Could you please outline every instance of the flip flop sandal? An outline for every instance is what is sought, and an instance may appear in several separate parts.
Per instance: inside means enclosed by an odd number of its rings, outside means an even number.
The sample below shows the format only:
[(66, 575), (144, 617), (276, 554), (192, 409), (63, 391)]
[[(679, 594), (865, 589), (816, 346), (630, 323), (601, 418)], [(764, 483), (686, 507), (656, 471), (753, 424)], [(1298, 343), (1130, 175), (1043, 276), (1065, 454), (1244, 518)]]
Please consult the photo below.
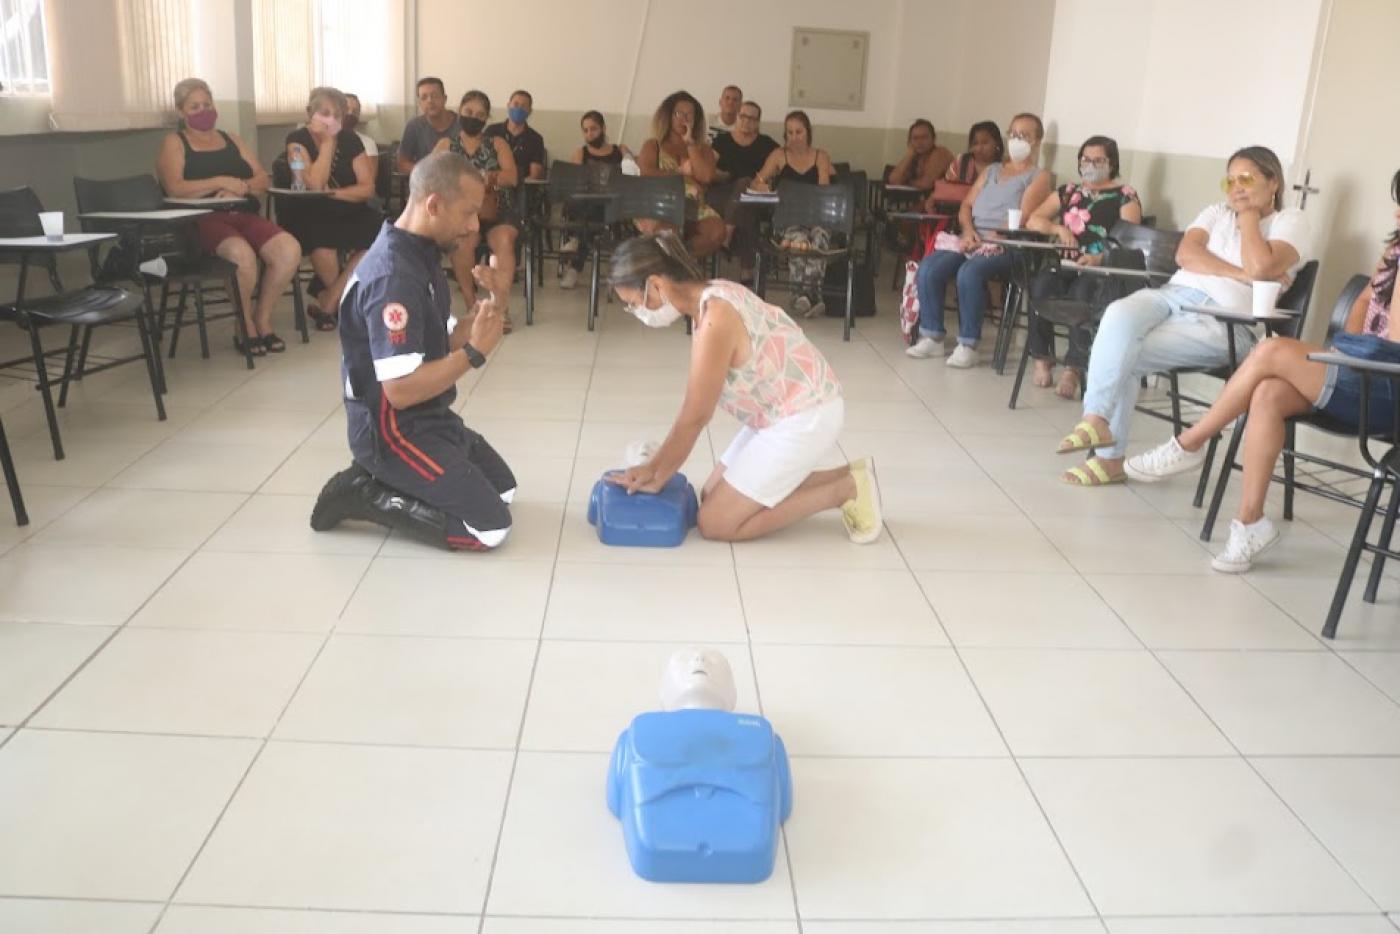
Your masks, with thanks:
[(255, 337), (250, 339), (245, 351), (245, 345), (242, 339), (236, 336), (233, 340), (236, 351), (241, 355), (250, 355), (254, 357), (261, 357), (266, 355), (266, 348), (261, 339)]
[(328, 313), (321, 309), (317, 308), (307, 308), (306, 313), (313, 321), (318, 331), (331, 331), (336, 330), (338, 323), (338, 314)]
[(267, 353), (281, 353), (285, 352), (287, 346), (284, 340), (274, 333), (270, 333), (261, 337), (261, 342)]
[(1126, 474), (1110, 475), (1099, 458), (1092, 458), (1083, 465), (1069, 469), (1061, 477), (1062, 482), (1072, 486), (1087, 487), (1097, 487), (1111, 485), (1125, 482)]
[(1102, 447), (1111, 447), (1115, 442), (1109, 435), (1101, 435), (1088, 421), (1080, 421), (1071, 432), (1061, 440), (1057, 453), (1064, 454)]

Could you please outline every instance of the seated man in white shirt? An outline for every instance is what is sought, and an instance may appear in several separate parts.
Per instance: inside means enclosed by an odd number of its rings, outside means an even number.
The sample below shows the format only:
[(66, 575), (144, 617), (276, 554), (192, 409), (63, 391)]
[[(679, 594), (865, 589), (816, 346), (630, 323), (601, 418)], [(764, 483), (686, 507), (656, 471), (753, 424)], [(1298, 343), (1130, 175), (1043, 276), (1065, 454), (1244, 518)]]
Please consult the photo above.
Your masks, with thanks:
[(718, 111), (714, 116), (714, 120), (708, 125), (707, 130), (708, 141), (713, 144), (718, 136), (722, 134), (732, 132), (737, 128), (738, 114), (743, 98), (743, 91), (737, 85), (729, 85), (723, 89), (720, 97)]
[[(1222, 187), (1228, 200), (1205, 207), (1187, 229), (1175, 256), (1179, 269), (1163, 288), (1139, 290), (1107, 306), (1094, 341), (1088, 368), (1082, 420), (1059, 445), (1060, 454), (1093, 449), (1095, 456), (1062, 474), (1064, 482), (1081, 486), (1099, 486), (1123, 481), (1128, 433), (1142, 377), (1177, 367), (1215, 367), (1229, 364), (1229, 347), (1226, 325), (1213, 317), (1185, 311), (1187, 306), (1212, 304), (1233, 308), (1249, 308), (1254, 280), (1279, 280), (1286, 288), (1309, 255), (1308, 223), (1299, 209), (1282, 209), (1283, 171), (1276, 154), (1263, 146), (1250, 146), (1231, 155)], [(1258, 338), (1249, 328), (1236, 328), (1237, 353), (1242, 359)]]

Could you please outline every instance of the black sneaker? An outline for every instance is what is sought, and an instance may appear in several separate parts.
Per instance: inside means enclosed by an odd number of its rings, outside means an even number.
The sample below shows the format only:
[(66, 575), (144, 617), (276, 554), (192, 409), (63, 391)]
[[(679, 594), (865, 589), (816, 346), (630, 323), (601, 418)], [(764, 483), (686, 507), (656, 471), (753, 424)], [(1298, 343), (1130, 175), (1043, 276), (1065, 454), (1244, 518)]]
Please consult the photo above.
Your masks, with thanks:
[(353, 463), (350, 467), (336, 474), (325, 484), (316, 501), (310, 521), (311, 528), (319, 532), (331, 530), (346, 519), (363, 517), (364, 492), (366, 485), (373, 482), (372, 476), (358, 464)]

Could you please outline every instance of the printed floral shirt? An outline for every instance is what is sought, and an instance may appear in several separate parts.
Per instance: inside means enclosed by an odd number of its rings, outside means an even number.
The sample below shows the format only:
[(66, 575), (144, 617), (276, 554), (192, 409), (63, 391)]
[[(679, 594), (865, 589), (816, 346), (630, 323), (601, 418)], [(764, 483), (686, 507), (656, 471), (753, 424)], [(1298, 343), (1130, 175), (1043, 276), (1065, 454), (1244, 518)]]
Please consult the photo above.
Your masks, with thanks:
[(1385, 249), (1377, 271), (1371, 281), (1372, 294), (1366, 311), (1362, 333), (1389, 339), (1390, 305), (1393, 301), (1393, 292), (1397, 275), (1397, 267), (1400, 263), (1400, 240)]
[(1119, 219), (1124, 205), (1141, 202), (1132, 186), (1120, 185), (1104, 189), (1092, 190), (1079, 183), (1061, 185), (1057, 191), (1061, 207), (1060, 222), (1075, 235), (1083, 253), (1092, 254), (1104, 252), (1110, 247), (1106, 240), (1112, 227)]

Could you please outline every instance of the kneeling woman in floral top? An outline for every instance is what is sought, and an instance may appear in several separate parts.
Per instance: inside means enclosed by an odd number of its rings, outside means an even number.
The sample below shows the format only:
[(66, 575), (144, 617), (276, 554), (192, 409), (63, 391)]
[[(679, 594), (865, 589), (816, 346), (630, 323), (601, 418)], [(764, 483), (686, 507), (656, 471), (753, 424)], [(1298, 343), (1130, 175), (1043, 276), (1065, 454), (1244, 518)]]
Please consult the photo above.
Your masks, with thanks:
[[(1025, 224), (1028, 229), (1053, 235), (1064, 246), (1077, 248), (1080, 254), (1073, 260), (1081, 265), (1100, 265), (1110, 245), (1109, 233), (1119, 220), (1142, 223), (1142, 206), (1135, 189), (1119, 180), (1120, 160), (1117, 142), (1105, 136), (1092, 136), (1081, 145), (1078, 156), (1080, 181), (1063, 185), (1045, 199)], [(1071, 332), (1064, 370), (1056, 391), (1063, 399), (1077, 398), (1093, 335), (1082, 327)], [(1052, 324), (1036, 317), (1029, 327), (1030, 352), (1035, 361), (1034, 384), (1041, 387), (1053, 385), (1054, 339)], [(1065, 295), (1079, 278), (1072, 269), (1054, 273), (1045, 272), (1030, 284), (1031, 301)]]
[(851, 540), (864, 545), (879, 538), (882, 522), (873, 459), (865, 458), (835, 469), (820, 470), (816, 467), (833, 449), (845, 418), (841, 386), (821, 353), (786, 313), (733, 282), (704, 280), (698, 266), (674, 232), (626, 240), (613, 254), (609, 282), (633, 315), (650, 327), (666, 327), (685, 317), (694, 323), (694, 335), (685, 400), (670, 433), (649, 462), (608, 477), (631, 492), (657, 492), (682, 467), (718, 406), (744, 425), (703, 486), (697, 527), (706, 538), (735, 542), (757, 538), (827, 509), (840, 509)]

